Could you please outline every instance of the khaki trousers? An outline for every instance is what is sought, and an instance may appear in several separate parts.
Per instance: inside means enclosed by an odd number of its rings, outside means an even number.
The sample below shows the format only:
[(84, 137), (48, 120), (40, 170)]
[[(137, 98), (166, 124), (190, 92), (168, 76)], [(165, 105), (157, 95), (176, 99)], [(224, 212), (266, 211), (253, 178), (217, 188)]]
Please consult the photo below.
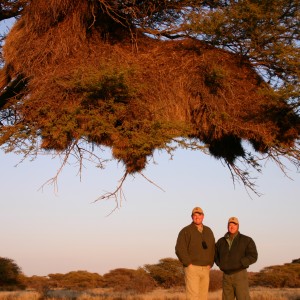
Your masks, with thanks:
[(190, 265), (189, 267), (185, 267), (184, 270), (185, 277), (186, 293), (186, 299), (189, 300), (207, 300), (208, 298), (209, 280), (209, 273), (210, 269), (209, 266), (200, 266)]

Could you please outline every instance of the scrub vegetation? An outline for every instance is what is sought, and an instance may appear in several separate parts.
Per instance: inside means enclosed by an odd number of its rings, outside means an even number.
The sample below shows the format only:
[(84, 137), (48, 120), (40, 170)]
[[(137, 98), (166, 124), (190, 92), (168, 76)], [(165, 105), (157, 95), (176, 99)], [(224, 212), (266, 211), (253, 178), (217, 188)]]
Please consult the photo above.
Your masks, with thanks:
[[(137, 269), (132, 269), (120, 268), (112, 270), (105, 274), (101, 275), (84, 271), (74, 271), (64, 274), (57, 273), (44, 276), (25, 276), (12, 260), (6, 259), (0, 259), (0, 270), (4, 270), (8, 273), (2, 271), (0, 281), (0, 287), (3, 292), (0, 293), (0, 300), (8, 298), (12, 300), (17, 299), (133, 299), (137, 300), (150, 299), (185, 299), (184, 288), (183, 269), (181, 264), (177, 259), (171, 258), (164, 258), (155, 264), (147, 264)], [(265, 268), (259, 272), (250, 272), (249, 277), (252, 299), (263, 300), (299, 300), (300, 292), (300, 262), (298, 258), (289, 263)], [(221, 271), (213, 269), (210, 274), (210, 299), (221, 299), (222, 275)], [(18, 272), (10, 283), (5, 279), (5, 276), (11, 276), (7, 267), (7, 260), (13, 266), (18, 268)]]

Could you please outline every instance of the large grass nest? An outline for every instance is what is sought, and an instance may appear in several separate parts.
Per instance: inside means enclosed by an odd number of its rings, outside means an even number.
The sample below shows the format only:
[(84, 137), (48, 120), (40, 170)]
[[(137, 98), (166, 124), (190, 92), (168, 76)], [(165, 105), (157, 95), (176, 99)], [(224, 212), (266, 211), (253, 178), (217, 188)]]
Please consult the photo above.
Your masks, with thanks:
[(4, 48), (5, 65), (1, 72), (1, 88), (0, 105), (3, 115), (0, 138), (2, 144), (6, 143), (20, 147), (20, 141), (38, 140), (42, 149), (64, 151), (68, 149), (78, 141), (84, 139), (96, 145), (110, 147), (114, 157), (124, 163), (129, 174), (145, 168), (147, 158), (156, 149), (165, 148), (168, 143), (177, 137), (192, 138), (207, 146), (211, 154), (218, 158), (223, 158), (230, 164), (234, 164), (236, 158), (245, 156), (242, 140), (249, 140), (256, 151), (265, 153), (272, 149), (283, 153), (293, 147), (300, 131), (299, 118), (285, 100), (278, 97), (266, 83), (262, 81), (248, 61), (238, 55), (206, 45), (202, 42), (194, 39), (163, 41), (146, 36), (117, 14), (107, 4), (111, 1), (63, 0), (32, 0), (7, 37)]

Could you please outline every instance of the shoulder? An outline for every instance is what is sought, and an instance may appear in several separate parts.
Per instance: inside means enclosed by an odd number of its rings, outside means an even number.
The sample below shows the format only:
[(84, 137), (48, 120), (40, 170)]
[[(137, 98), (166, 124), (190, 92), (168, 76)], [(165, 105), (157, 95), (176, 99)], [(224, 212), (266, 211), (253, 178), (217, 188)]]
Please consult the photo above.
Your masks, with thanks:
[(213, 232), (210, 227), (209, 227), (205, 225), (203, 225), (203, 228), (204, 230), (213, 234)]
[(252, 238), (248, 236), (241, 233), (239, 233), (238, 236), (238, 238), (245, 240), (248, 240)]
[(222, 237), (217, 240), (217, 244), (222, 244), (220, 243), (226, 242), (226, 238), (224, 236)]
[(194, 226), (192, 223), (184, 227), (180, 230), (180, 233), (188, 232), (192, 230), (193, 228), (194, 230)]
[(253, 239), (249, 236), (239, 233), (238, 237), (241, 241), (249, 243), (252, 242), (250, 243), (254, 243)]

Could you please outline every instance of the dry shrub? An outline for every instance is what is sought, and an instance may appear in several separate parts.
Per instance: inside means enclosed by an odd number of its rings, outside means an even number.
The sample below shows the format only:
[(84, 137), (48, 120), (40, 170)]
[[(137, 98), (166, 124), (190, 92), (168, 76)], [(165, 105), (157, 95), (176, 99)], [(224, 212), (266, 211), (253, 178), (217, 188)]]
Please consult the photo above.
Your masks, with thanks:
[(222, 272), (218, 270), (211, 270), (210, 273), (210, 280), (209, 291), (216, 291), (221, 289), (222, 287), (222, 282), (223, 272)]
[(119, 292), (132, 294), (139, 293), (143, 293), (151, 291), (155, 289), (155, 283), (153, 279), (142, 269), (135, 270), (131, 269), (119, 268), (120, 269), (115, 269), (103, 275), (104, 283), (104, 287), (113, 288), (114, 291)]
[(262, 270), (258, 273), (252, 276), (251, 281), (253, 285), (259, 286), (263, 286), (277, 288), (300, 288), (300, 263), (290, 263), (288, 264), (267, 267)]
[(5, 122), (13, 120), (14, 125), (1, 127), (0, 144), (7, 143), (10, 150), (23, 145), (15, 141), (33, 139), (42, 149), (60, 151), (72, 148), (81, 139), (97, 145), (111, 147), (114, 157), (124, 163), (129, 174), (145, 168), (147, 158), (156, 149), (163, 148), (176, 137), (193, 138), (208, 145), (211, 154), (233, 164), (236, 158), (247, 156), (240, 142), (244, 139), (250, 141), (257, 151), (264, 152), (271, 150), (281, 153), (292, 147), (300, 132), (299, 118), (285, 101), (272, 94), (268, 85), (263, 82), (244, 58), (216, 48), (210, 47), (199, 41), (191, 39), (176, 41), (165, 41), (155, 40), (143, 35), (131, 25), (125, 26), (126, 20), (117, 18), (118, 14), (112, 8), (111, 1), (61, 0), (32, 0), (23, 14), (9, 34), (4, 47), (5, 66), (1, 72), (2, 92), (0, 107), (10, 112)]
[(184, 273), (182, 263), (178, 259), (170, 258), (161, 258), (157, 264), (147, 264), (142, 267), (155, 281), (158, 287), (169, 289), (175, 287), (179, 287), (184, 286)]

